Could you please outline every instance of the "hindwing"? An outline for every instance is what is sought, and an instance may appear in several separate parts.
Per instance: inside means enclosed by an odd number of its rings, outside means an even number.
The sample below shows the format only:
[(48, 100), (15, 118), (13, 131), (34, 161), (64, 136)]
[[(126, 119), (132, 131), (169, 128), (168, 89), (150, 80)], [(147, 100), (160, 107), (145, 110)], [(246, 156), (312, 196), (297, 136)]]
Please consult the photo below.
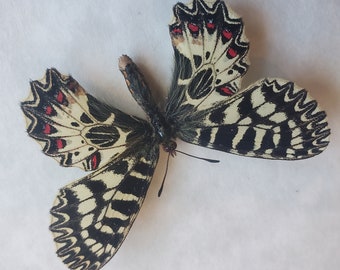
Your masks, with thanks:
[(325, 112), (319, 109), (316, 101), (311, 98), (305, 90), (288, 81), (280, 79), (264, 79), (252, 85), (245, 90), (224, 101), (216, 103), (212, 108), (195, 112), (182, 118), (178, 124), (178, 136), (188, 142), (223, 151), (241, 155), (274, 159), (301, 159), (313, 156), (322, 152), (328, 144), (330, 131), (327, 124)]
[(137, 145), (134, 151), (129, 151), (114, 159), (95, 172), (61, 189), (51, 210), (52, 218), (52, 223), (50, 228), (53, 233), (57, 248), (57, 254), (70, 269), (89, 270), (99, 269), (111, 259), (121, 245), (130, 229), (138, 213), (143, 202), (157, 162), (159, 150), (156, 144), (151, 145), (146, 142), (142, 145)]
[(45, 77), (41, 80), (31, 81), (31, 92), (29, 97), (21, 106), (25, 114), (27, 122), (27, 130), (29, 135), (41, 144), (44, 153), (54, 158), (63, 166), (74, 166), (79, 167), (85, 170), (94, 170), (106, 163), (113, 157), (122, 153), (127, 147), (137, 143), (152, 133), (149, 126), (146, 122), (135, 117), (130, 116), (114, 108), (105, 105), (89, 94), (70, 76), (61, 75), (56, 69), (47, 69)]

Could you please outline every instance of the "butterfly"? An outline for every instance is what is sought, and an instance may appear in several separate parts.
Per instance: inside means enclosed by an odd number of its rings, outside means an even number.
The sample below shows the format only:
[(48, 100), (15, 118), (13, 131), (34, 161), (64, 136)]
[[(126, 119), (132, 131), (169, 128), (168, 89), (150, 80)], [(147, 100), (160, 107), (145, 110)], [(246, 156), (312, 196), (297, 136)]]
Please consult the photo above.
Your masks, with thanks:
[(147, 115), (148, 121), (127, 114), (98, 100), (86, 92), (72, 76), (63, 75), (53, 68), (47, 70), (44, 79), (30, 82), (31, 91), (27, 100), (20, 104), (26, 118), (28, 134), (40, 144), (45, 154), (52, 157), (65, 167), (78, 167), (92, 173), (60, 189), (51, 211), (52, 221), (50, 226), (57, 248), (57, 254), (70, 269), (100, 269), (114, 256), (127, 235), (140, 209), (145, 197), (159, 157), (160, 147), (173, 156), (176, 152), (176, 138), (194, 144), (234, 154), (252, 157), (283, 160), (296, 160), (312, 157), (322, 152), (328, 144), (330, 132), (325, 114), (307, 92), (292, 82), (275, 78), (265, 78), (254, 83), (244, 90), (240, 90), (242, 78), (245, 74), (249, 65), (248, 55), (249, 43), (245, 35), (242, 19), (222, 1), (206, 2), (202, 0), (195, 0), (190, 4), (177, 3), (173, 8), (174, 16), (168, 28), (174, 50), (175, 65), (168, 98), (164, 110), (158, 108), (142, 74), (136, 65), (128, 56), (124, 55), (119, 59), (119, 66), (131, 94)]

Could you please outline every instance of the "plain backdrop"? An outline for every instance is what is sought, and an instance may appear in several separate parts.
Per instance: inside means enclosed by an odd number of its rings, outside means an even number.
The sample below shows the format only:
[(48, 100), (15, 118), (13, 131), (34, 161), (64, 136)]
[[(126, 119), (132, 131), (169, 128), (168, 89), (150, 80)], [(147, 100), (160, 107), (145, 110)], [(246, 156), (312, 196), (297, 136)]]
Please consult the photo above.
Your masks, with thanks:
[[(244, 87), (258, 79), (266, 76), (286, 78), (309, 90), (327, 112), (332, 133), (330, 145), (324, 153), (311, 159), (293, 162), (259, 160), (222, 153), (178, 141), (178, 148), (191, 154), (220, 160), (220, 164), (210, 164), (181, 155), (171, 160), (165, 188), (161, 199), (156, 196), (165, 170), (166, 155), (162, 153), (145, 202), (134, 225), (120, 250), (104, 269), (134, 270), (161, 269), (299, 270), (340, 269), (340, 139), (339, 107), (340, 91), (340, 28), (339, 23), (340, 1), (298, 0), (230, 0), (229, 5), (244, 19), (247, 35), (251, 43), (250, 57), (252, 64), (243, 82)], [(42, 154), (39, 145), (26, 135), (24, 118), (18, 104), (28, 96), (29, 80), (42, 78), (46, 68), (55, 67), (65, 74), (72, 74), (88, 92), (100, 99), (129, 113), (144, 117), (143, 112), (130, 95), (117, 66), (117, 59), (122, 54), (129, 54), (142, 69), (158, 103), (163, 105), (170, 83), (173, 65), (173, 53), (167, 28), (176, 0), (74, 1), (63, 0), (53, 1), (36, 0), (26, 1), (10, 1), (0, 0), (0, 144), (1, 148), (0, 161), (0, 269), (9, 269), (66, 269), (55, 253), (54, 243), (48, 228), (50, 220), (49, 211), (58, 189), (70, 182), (85, 175), (81, 170), (61, 167), (52, 159)]]

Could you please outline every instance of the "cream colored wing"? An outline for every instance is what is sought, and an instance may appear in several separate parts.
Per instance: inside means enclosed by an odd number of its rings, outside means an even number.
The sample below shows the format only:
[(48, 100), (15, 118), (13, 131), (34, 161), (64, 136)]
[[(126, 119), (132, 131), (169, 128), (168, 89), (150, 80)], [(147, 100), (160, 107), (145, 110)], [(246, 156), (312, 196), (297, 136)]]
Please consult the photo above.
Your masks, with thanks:
[(100, 102), (88, 93), (70, 76), (61, 75), (56, 69), (48, 69), (44, 78), (41, 80), (32, 81), (30, 95), (26, 101), (22, 102), (21, 107), (26, 117), (27, 123), (27, 131), (30, 136), (40, 143), (45, 154), (54, 158), (63, 166), (73, 166), (81, 168), (85, 170), (95, 170), (108, 162), (109, 160), (125, 151), (127, 147), (139, 142), (152, 133), (151, 126), (146, 122), (135, 117), (130, 116), (114, 108), (108, 106)]
[(248, 58), (248, 51), (249, 45), (246, 37), (244, 33), (244, 28), (241, 18), (221, 1), (215, 1), (211, 2), (200, 0), (195, 0), (190, 4), (177, 3), (174, 7), (174, 17), (169, 27), (172, 44), (174, 48), (175, 58), (175, 69), (172, 84), (169, 95), (169, 99), (166, 111), (170, 111), (174, 114), (181, 114), (181, 108), (191, 106), (195, 109), (202, 109), (210, 107), (216, 101), (223, 100), (237, 92), (240, 88), (241, 80), (242, 76), (246, 73), (249, 63)]
[(230, 153), (259, 158), (292, 160), (312, 157), (322, 152), (328, 146), (330, 131), (326, 117), (326, 113), (319, 108), (317, 102), (303, 89), (291, 82), (280, 79), (264, 79), (255, 83), (243, 91), (239, 92), (227, 100), (217, 103), (209, 109), (195, 112), (182, 117), (177, 125), (181, 127), (178, 132), (178, 136), (188, 142)]
[(95, 270), (99, 269), (110, 260), (120, 247), (131, 227), (138, 213), (146, 195), (158, 158), (158, 145), (152, 145), (145, 142), (111, 161), (93, 173), (61, 189), (51, 210), (52, 222), (50, 229), (53, 233), (57, 248), (57, 254), (70, 269)]

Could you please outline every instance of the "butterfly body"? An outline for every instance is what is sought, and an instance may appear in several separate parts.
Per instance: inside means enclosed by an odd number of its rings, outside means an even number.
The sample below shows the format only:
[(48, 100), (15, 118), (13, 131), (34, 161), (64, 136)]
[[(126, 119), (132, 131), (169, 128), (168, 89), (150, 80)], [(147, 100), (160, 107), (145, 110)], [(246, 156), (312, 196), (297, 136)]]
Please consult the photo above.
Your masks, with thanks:
[(241, 81), (249, 65), (248, 55), (249, 45), (241, 18), (221, 1), (217, 0), (210, 3), (200, 0), (195, 0), (190, 4), (177, 3), (174, 7), (174, 17), (169, 26), (170, 37), (173, 45), (175, 66), (169, 94), (164, 111), (158, 108), (141, 72), (128, 56), (121, 56), (119, 66), (131, 94), (147, 115), (148, 121), (127, 114), (98, 100), (86, 92), (72, 76), (63, 75), (55, 69), (47, 69), (44, 79), (31, 82), (30, 96), (21, 105), (27, 121), (27, 133), (40, 144), (44, 153), (58, 161), (61, 166), (81, 168), (92, 173), (60, 189), (51, 211), (52, 221), (50, 226), (57, 248), (57, 254), (70, 269), (85, 270), (97, 270), (104, 266), (118, 250), (128, 233), (144, 200), (158, 160), (160, 146), (171, 155), (176, 155), (176, 138), (193, 144), (243, 156), (281, 160), (295, 160), (309, 158), (321, 153), (328, 145), (330, 132), (326, 118), (326, 113), (320, 109), (316, 101), (310, 97), (306, 90), (289, 81), (276, 78), (264, 78), (241, 90)]
[(165, 118), (163, 113), (159, 109), (152, 97), (151, 92), (142, 74), (138, 69), (138, 68), (128, 56), (124, 55), (119, 59), (119, 67), (125, 79), (130, 92), (136, 101), (142, 108), (144, 110), (153, 129), (153, 133), (155, 137), (155, 143), (162, 145), (164, 150), (167, 152), (175, 153), (174, 152), (176, 148), (176, 143), (174, 142), (175, 136), (174, 128), (169, 123)]

